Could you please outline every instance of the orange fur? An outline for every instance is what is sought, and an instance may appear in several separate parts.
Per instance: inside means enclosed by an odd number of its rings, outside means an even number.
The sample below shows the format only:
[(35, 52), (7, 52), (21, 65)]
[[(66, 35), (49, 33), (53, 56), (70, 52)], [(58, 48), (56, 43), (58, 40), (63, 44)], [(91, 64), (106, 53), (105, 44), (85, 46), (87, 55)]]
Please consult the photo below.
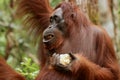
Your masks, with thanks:
[(47, 28), (49, 24), (49, 18), (52, 11), (53, 11), (49, 4), (49, 1), (47, 0), (19, 0), (18, 2), (19, 6), (17, 10), (19, 16), (21, 17), (25, 16), (24, 18), (24, 22), (30, 32), (34, 34), (35, 37), (36, 35), (37, 39), (39, 35), (40, 36), (45, 28)]
[[(113, 46), (109, 36), (108, 35), (102, 28), (91, 23), (92, 22), (88, 19), (86, 17), (79, 9), (78, 7), (71, 3), (62, 2), (59, 6), (58, 5), (55, 9), (60, 8), (58, 7), (62, 8), (63, 12), (63, 16), (66, 24), (68, 26), (64, 27), (67, 28), (68, 31), (67, 36), (64, 40), (62, 46), (58, 47), (60, 48), (55, 49), (56, 53), (68, 53), (72, 52), (74, 56), (76, 56), (77, 59), (71, 63), (71, 72), (64, 73), (57, 71), (54, 67), (50, 68), (49, 58), (50, 57), (46, 54), (50, 52), (49, 50), (45, 49), (43, 44), (41, 39), (38, 50), (39, 56), (40, 57), (41, 69), (39, 74), (36, 80), (119, 80), (120, 75), (119, 77), (120, 72), (117, 60)], [(50, 14), (55, 10), (52, 10), (48, 3), (48, 0), (21, 0), (19, 9), (23, 15), (27, 15), (25, 17), (25, 22), (28, 22), (25, 24), (28, 24), (29, 30), (36, 34), (36, 36), (37, 36), (41, 35), (45, 28), (47, 28), (49, 25), (49, 20)]]
[(0, 57), (0, 80), (25, 80), (24, 77), (19, 74), (12, 69), (5, 61), (5, 60)]

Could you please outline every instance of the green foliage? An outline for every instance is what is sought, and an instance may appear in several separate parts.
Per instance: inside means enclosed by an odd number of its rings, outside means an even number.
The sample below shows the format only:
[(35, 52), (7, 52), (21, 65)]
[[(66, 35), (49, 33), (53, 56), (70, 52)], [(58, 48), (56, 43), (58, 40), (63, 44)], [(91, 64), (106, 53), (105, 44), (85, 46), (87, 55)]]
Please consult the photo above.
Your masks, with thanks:
[(0, 55), (2, 55), (3, 56), (5, 51), (5, 47), (4, 47), (6, 44), (4, 33), (1, 34), (0, 32)]
[(119, 5), (118, 10), (118, 15), (119, 19), (118, 24), (119, 22), (119, 29), (120, 27), (120, 0), (118, 0), (118, 7)]
[[(5, 51), (6, 53), (6, 46), (8, 45), (12, 46), (12, 48), (9, 53), (10, 54), (9, 57), (8, 62), (12, 67), (16, 67), (16, 65), (21, 65), (19, 64), (22, 60), (24, 56), (25, 57), (26, 56), (27, 58), (29, 54), (33, 54), (35, 56), (37, 52), (36, 53), (37, 49), (36, 51), (37, 44), (36, 46), (32, 43), (33, 39), (30, 37), (28, 37), (28, 32), (24, 29), (23, 28), (21, 25), (21, 21), (16, 19), (16, 17), (15, 8), (10, 8), (10, 0), (0, 0), (0, 55), (4, 56), (6, 55)], [(12, 28), (12, 33), (11, 31), (12, 36), (6, 33), (9, 31), (9, 28)], [(8, 40), (6, 36), (9, 36), (9, 40), (10, 42), (9, 41), (10, 44), (7, 43)]]
[(5, 52), (6, 41), (6, 37), (5, 37), (7, 29), (8, 29), (8, 26), (6, 25), (9, 25), (10, 17), (10, 13), (9, 15), (8, 8), (7, 10), (5, 6), (8, 5), (5, 3), (9, 1), (7, 0), (0, 0), (0, 55), (2, 55), (3, 56)]
[(16, 70), (20, 72), (20, 73), (24, 75), (27, 80), (34, 80), (37, 75), (39, 71), (39, 68), (37, 64), (33, 63), (32, 59), (30, 58), (25, 57), (23, 62), (21, 64), (19, 68), (16, 68)]
[(54, 7), (62, 0), (51, 0), (51, 6)]

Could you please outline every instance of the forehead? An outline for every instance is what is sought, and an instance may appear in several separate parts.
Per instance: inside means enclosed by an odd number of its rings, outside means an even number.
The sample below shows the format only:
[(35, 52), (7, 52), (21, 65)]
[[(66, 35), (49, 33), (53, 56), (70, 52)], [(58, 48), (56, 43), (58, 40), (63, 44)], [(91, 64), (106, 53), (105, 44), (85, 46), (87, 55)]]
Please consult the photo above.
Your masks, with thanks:
[(53, 15), (62, 16), (63, 12), (62, 8), (58, 8), (53, 12), (52, 17)]

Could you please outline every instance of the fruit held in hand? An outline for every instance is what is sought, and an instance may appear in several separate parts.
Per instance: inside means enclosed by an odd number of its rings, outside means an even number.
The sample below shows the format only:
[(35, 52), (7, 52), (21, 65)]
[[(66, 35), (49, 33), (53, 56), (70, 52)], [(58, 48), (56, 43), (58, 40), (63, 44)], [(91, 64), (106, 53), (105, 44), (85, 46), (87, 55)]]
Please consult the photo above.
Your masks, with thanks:
[(64, 65), (65, 66), (69, 65), (70, 61), (71, 63), (71, 58), (69, 54), (61, 54), (60, 57), (60, 64)]

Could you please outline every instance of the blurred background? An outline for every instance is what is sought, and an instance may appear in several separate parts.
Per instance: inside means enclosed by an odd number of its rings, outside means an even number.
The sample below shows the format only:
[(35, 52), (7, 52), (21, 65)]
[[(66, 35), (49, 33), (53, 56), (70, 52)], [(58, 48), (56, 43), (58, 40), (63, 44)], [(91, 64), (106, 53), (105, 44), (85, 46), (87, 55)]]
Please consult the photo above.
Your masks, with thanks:
[[(17, 18), (17, 14), (16, 9), (18, 4), (17, 4), (16, 0), (0, 0), (0, 56), (4, 57), (10, 66), (14, 68), (17, 71), (24, 75), (27, 79), (28, 80), (33, 80), (34, 78), (37, 74), (39, 70), (38, 62), (37, 57), (37, 47), (38, 42), (35, 43), (34, 41), (35, 41), (25, 29), (23, 29), (22, 21), (21, 20)], [(85, 14), (93, 23), (101, 26), (105, 28), (110, 36), (113, 42), (117, 57), (118, 57), (118, 61), (120, 62), (120, 0), (49, 0), (53, 8), (59, 3), (63, 1), (71, 1), (78, 5), (79, 7)]]

